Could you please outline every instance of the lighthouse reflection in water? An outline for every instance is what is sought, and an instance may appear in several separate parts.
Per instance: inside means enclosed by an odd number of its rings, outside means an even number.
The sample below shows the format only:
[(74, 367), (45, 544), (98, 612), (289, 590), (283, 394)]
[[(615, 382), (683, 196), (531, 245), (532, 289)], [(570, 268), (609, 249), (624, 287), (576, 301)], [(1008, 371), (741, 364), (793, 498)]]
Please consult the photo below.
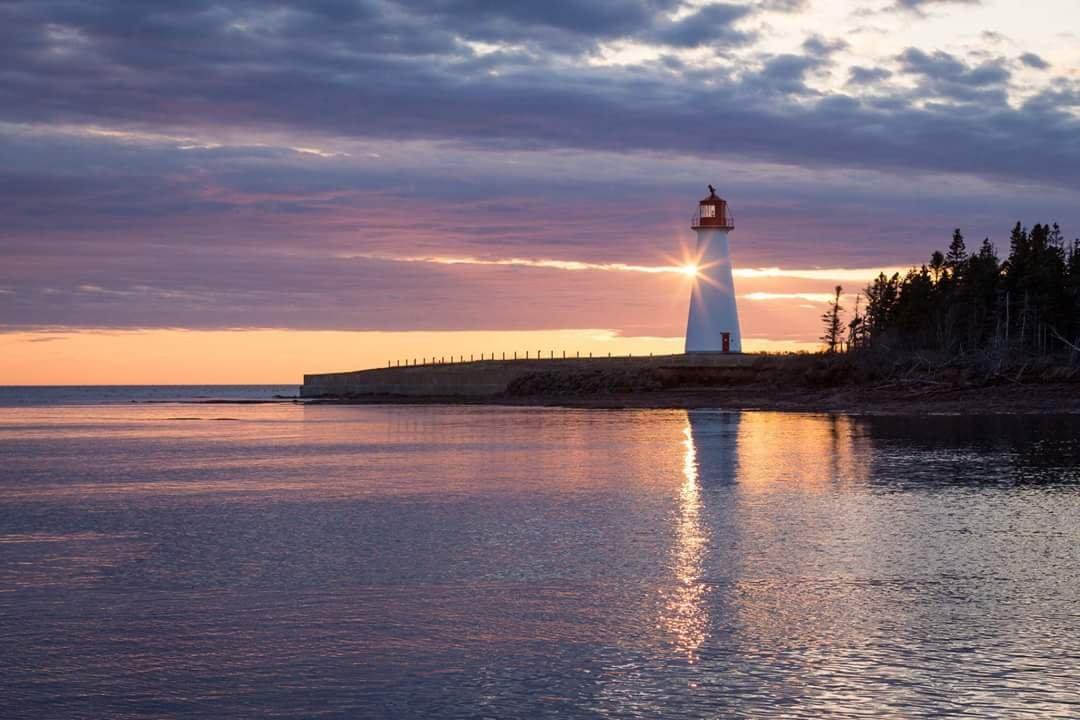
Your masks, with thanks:
[(703, 562), (709, 537), (701, 518), (701, 492), (697, 449), (692, 426), (689, 421), (684, 430), (684, 443), (683, 481), (680, 488), (676, 518), (676, 531), (672, 559), (675, 581), (667, 592), (663, 624), (671, 634), (675, 645), (684, 650), (691, 661), (696, 660), (697, 652), (704, 641), (708, 630), (708, 610), (704, 600), (709, 587), (705, 583)]
[[(689, 410), (684, 424), (682, 483), (679, 489), (671, 561), (674, 582), (662, 591), (666, 599), (662, 622), (672, 642), (694, 664), (710, 634), (719, 631), (726, 637), (750, 636), (764, 639), (774, 634), (784, 621), (776, 598), (793, 597), (790, 581), (778, 581), (768, 568), (774, 561), (800, 563), (800, 542), (786, 548), (778, 558), (765, 558), (777, 544), (786, 545), (796, 527), (803, 540), (808, 529), (795, 522), (800, 503), (793, 498), (790, 527), (772, 515), (762, 516), (760, 509), (773, 503), (777, 492), (802, 494), (866, 481), (870, 448), (849, 417), (836, 416), (806, 417), (767, 413), (748, 414), (709, 410)], [(788, 638), (772, 637), (782, 643)]]
[(179, 411), (169, 404), (124, 405), (0, 408), (0, 630), (7, 641), (0, 667), (6, 717), (308, 717), (314, 708), (334, 717), (931, 717), (966, 708), (983, 717), (1075, 717), (1080, 596), (1080, 418), (887, 418), (706, 410), (610, 411), (516, 408), (249, 405)]

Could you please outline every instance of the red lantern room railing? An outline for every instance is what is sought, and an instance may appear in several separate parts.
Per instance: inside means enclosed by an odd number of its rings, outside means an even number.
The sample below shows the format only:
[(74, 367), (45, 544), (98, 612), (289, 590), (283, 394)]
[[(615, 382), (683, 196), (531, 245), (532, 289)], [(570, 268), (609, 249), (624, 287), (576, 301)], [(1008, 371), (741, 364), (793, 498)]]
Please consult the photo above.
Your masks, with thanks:
[(697, 209), (691, 220), (691, 228), (695, 230), (705, 228), (732, 230), (734, 226), (734, 219), (728, 208), (726, 201), (716, 195), (714, 187), (709, 185), (710, 196), (700, 201)]

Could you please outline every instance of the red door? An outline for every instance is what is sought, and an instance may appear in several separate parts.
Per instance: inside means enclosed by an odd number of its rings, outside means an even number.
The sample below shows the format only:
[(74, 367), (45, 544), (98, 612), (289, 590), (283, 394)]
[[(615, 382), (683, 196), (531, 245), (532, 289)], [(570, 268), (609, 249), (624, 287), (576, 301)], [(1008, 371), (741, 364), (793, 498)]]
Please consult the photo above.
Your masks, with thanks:
[(730, 333), (724, 332), (722, 335), (722, 350), (725, 354), (730, 352)]

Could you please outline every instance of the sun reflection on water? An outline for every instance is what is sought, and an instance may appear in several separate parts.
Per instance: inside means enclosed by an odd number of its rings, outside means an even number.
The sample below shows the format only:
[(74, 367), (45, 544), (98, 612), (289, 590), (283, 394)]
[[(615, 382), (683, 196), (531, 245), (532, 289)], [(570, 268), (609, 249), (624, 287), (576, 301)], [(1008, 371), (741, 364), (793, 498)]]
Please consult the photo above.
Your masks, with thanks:
[(708, 534), (700, 518), (701, 500), (696, 450), (688, 418), (684, 430), (684, 443), (683, 481), (679, 490), (673, 558), (674, 583), (666, 598), (663, 619), (663, 625), (670, 635), (675, 646), (685, 654), (690, 662), (696, 662), (700, 648), (708, 636), (709, 615), (706, 597), (709, 588), (703, 581), (704, 556), (708, 541)]

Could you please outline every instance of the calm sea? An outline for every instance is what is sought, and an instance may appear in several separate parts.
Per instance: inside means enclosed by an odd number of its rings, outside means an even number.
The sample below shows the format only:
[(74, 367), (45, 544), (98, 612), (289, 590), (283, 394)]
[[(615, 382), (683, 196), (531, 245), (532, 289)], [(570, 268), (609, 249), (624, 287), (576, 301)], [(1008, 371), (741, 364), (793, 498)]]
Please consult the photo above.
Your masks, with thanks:
[(0, 408), (11, 407), (93, 405), (175, 403), (210, 403), (226, 401), (239, 403), (299, 398), (299, 385), (164, 385), (155, 386), (0, 386)]
[(207, 404), (206, 399), (256, 400), (295, 394), (294, 388), (7, 389), (0, 392), (0, 712), (3, 718), (445, 718), (1080, 717), (1080, 419), (1076, 417), (863, 417), (724, 411), (591, 411), (486, 407), (315, 406), (295, 403)]

